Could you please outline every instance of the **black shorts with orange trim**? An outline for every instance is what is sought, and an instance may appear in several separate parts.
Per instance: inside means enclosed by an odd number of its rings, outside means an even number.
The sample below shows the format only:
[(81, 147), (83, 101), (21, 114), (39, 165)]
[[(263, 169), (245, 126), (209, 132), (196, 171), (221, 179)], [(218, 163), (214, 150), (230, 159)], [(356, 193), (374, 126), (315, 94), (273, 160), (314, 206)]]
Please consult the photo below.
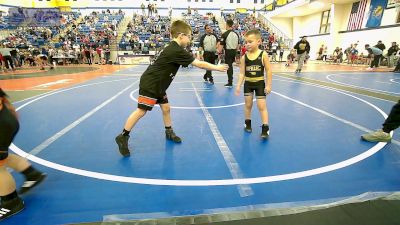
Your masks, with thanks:
[(166, 104), (168, 103), (168, 99), (166, 93), (164, 93), (160, 95), (156, 95), (152, 93), (142, 89), (139, 89), (138, 106), (138, 108), (149, 111), (151, 111), (155, 104)]

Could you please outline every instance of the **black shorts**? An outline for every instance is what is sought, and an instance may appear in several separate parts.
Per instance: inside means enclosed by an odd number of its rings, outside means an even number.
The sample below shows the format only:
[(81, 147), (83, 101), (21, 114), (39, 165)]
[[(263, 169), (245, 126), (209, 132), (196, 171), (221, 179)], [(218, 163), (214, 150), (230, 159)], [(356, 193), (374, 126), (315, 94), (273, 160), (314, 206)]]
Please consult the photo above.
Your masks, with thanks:
[(138, 108), (149, 111), (151, 111), (155, 104), (166, 104), (168, 103), (168, 99), (166, 93), (164, 93), (160, 95), (156, 95), (152, 93), (142, 89), (139, 89), (138, 106)]
[(40, 56), (39, 58), (42, 60), (47, 60), (49, 58), (46, 56)]
[[(0, 122), (0, 131), (1, 129), (0, 138), (0, 167), (2, 163), (1, 161), (7, 158), (8, 156), (8, 149), (17, 133), (19, 129), (19, 124), (17, 121), (13, 121), (13, 123), (4, 123), (3, 117)], [(13, 118), (8, 118), (11, 119), (15, 119)]]
[(263, 81), (259, 81), (257, 82), (245, 82), (244, 85), (244, 96), (253, 96), (255, 91), (256, 98), (264, 98), (266, 97), (265, 88), (265, 82)]

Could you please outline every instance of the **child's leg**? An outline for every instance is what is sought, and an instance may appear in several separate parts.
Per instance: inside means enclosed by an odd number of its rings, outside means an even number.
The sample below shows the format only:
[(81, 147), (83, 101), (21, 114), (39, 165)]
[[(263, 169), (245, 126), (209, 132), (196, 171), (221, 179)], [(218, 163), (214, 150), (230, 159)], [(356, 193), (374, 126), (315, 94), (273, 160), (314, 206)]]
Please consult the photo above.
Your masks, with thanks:
[(257, 98), (257, 106), (259, 110), (262, 122), (262, 128), (261, 137), (264, 139), (268, 138), (269, 134), (269, 127), (268, 123), (269, 123), (268, 113), (266, 105), (266, 101), (265, 96), (261, 96)]
[(162, 111), (164, 124), (165, 126), (166, 132), (165, 130), (166, 136), (166, 138), (173, 141), (177, 143), (179, 143), (183, 140), (180, 137), (175, 134), (172, 128), (172, 120), (170, 114), (170, 104), (168, 103), (161, 103), (163, 104), (159, 104)]
[(28, 191), (40, 183), (45, 179), (46, 176), (47, 175), (35, 169), (26, 159), (14, 154), (9, 154), (6, 162), (6, 166), (13, 169), (18, 172), (22, 173), (24, 176), (26, 181), (24, 183), (19, 191), (20, 195)]
[(131, 156), (130, 155), (130, 151), (128, 147), (129, 134), (130, 132), (139, 120), (146, 114), (147, 110), (139, 108), (137, 108), (128, 118), (125, 123), (124, 128), (121, 134), (118, 135), (115, 139), (115, 140), (118, 145), (120, 153), (125, 157)]
[[(8, 172), (4, 162), (4, 165), (0, 165), (0, 178), (1, 182), (0, 189), (0, 197), (8, 195), (12, 193), (16, 190), (16, 185), (14, 180), (10, 173)], [(0, 162), (1, 164), (1, 160)]]
[(245, 118), (246, 120), (250, 120), (251, 118), (251, 112), (253, 104), (253, 94), (245, 96)]
[(18, 172), (21, 172), (25, 170), (32, 165), (25, 159), (19, 156), (13, 154), (9, 154), (6, 162), (6, 166), (11, 168)]
[(23, 209), (24, 208), (24, 204), (22, 200), (18, 197), (18, 195), (16, 191), (16, 186), (14, 178), (11, 175), (7, 170), (6, 167), (7, 157), (6, 159), (0, 160), (0, 197), (1, 201), (0, 208), (2, 209), (1, 212), (0, 221), (9, 217), (17, 213)]
[(147, 110), (141, 109), (142, 108), (138, 108), (132, 113), (131, 114), (126, 121), (125, 126), (124, 124), (124, 129), (127, 131), (131, 131), (132, 129), (139, 120), (146, 114)]
[(257, 107), (258, 107), (263, 125), (267, 125), (269, 124), (269, 120), (268, 111), (266, 105), (266, 101), (265, 97), (263, 98), (257, 98)]
[(165, 127), (170, 127), (172, 126), (172, 122), (170, 114), (170, 104), (168, 103), (164, 104), (160, 104), (160, 107), (162, 111), (163, 117), (163, 119)]

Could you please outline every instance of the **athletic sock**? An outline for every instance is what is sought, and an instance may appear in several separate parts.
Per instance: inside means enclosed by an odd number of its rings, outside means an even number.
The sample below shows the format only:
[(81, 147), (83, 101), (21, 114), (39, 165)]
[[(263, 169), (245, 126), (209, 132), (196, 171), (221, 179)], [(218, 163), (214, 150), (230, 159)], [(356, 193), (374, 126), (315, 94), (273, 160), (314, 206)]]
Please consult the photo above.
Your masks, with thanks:
[(1, 201), (2, 203), (11, 201), (12, 200), (16, 198), (18, 198), (18, 195), (15, 189), (13, 192), (5, 196), (0, 196), (1, 197)]
[(21, 173), (25, 176), (26, 180), (34, 180), (40, 176), (41, 174), (42, 173), (37, 170), (32, 166), (31, 166), (29, 167), (23, 171)]
[(128, 131), (124, 129), (123, 128), (122, 135), (125, 136), (129, 136), (130, 132), (131, 131)]

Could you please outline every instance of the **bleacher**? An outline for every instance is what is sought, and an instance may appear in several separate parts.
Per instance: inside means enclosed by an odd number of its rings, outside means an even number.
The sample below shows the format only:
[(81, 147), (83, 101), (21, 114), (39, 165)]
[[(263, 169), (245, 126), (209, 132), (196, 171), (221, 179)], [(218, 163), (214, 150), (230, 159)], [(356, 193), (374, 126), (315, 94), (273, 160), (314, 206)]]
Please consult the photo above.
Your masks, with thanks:
[[(146, 50), (154, 50), (163, 47), (165, 44), (170, 42), (169, 34), (167, 29), (170, 25), (170, 18), (166, 16), (160, 16), (159, 18), (153, 17), (143, 19), (138, 15), (130, 22), (134, 28), (128, 28), (126, 32), (124, 33), (119, 45), (120, 50), (134, 50), (133, 45), (129, 42), (134, 40), (136, 47), (139, 43), (141, 46), (141, 51)], [(134, 20), (141, 20), (140, 24)]]

